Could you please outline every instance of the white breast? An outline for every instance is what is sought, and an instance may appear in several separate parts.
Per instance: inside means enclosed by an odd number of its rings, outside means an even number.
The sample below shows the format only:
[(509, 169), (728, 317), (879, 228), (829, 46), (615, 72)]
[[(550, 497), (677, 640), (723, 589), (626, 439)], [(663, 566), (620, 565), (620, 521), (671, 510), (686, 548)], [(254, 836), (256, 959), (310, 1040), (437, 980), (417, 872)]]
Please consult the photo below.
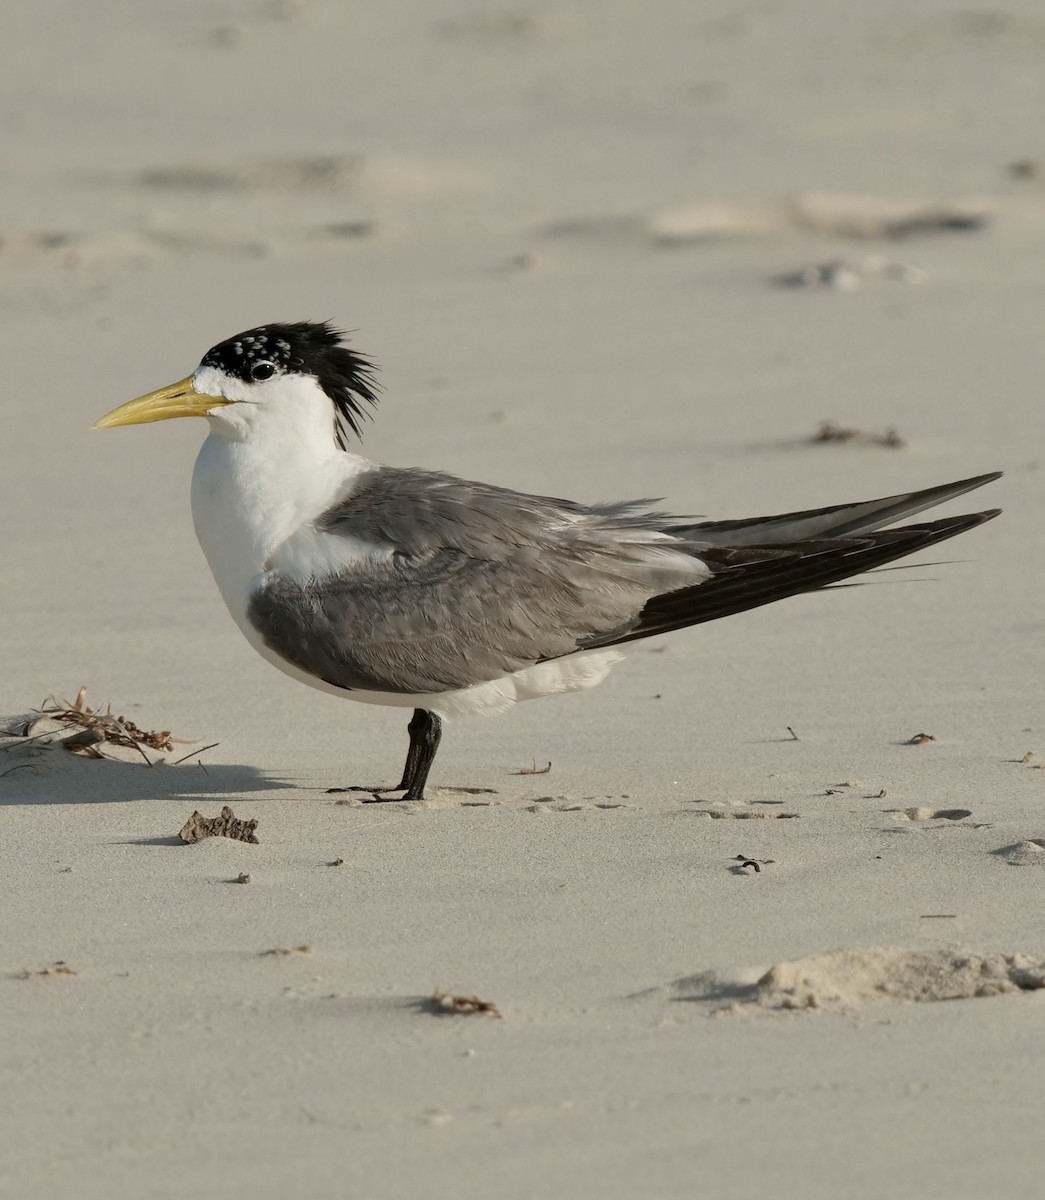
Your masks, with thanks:
[(249, 598), (259, 576), (274, 567), (306, 582), (310, 563), (324, 570), (342, 569), (349, 563), (343, 554), (338, 560), (336, 540), (315, 530), (313, 522), (351, 489), (353, 479), (374, 467), (368, 460), (338, 450), (329, 433), (322, 447), (266, 435), (266, 429), (254, 429), (248, 438), (227, 437), (217, 420), (212, 420), (212, 429), (197, 458), (192, 478), (192, 513), (197, 536), (223, 598), (232, 616), (254, 643), (246, 617)]

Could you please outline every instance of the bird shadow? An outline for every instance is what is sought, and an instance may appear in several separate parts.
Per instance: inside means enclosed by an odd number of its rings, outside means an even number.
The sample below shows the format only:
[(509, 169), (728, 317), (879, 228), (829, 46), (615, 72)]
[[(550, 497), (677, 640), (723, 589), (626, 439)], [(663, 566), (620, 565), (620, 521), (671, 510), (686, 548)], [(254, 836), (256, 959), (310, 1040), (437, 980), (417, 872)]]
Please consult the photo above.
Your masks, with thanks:
[(141, 800), (188, 800), (213, 796), (226, 798), (237, 795), (292, 790), (292, 784), (268, 777), (256, 768), (245, 764), (221, 764), (204, 766), (200, 763), (176, 765), (157, 763), (152, 766), (84, 757), (55, 749), (9, 765), (0, 758), (0, 806), (63, 805), (130, 802)]

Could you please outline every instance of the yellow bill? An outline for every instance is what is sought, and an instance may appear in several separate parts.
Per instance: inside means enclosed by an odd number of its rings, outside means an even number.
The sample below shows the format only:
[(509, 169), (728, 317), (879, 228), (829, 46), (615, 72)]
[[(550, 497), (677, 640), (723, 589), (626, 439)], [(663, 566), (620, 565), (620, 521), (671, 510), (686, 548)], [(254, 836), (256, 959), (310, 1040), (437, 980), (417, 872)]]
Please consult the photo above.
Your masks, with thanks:
[(223, 406), (231, 402), (222, 398), (197, 392), (193, 389), (191, 376), (178, 382), (147, 394), (118, 406), (95, 422), (93, 429), (102, 429), (125, 425), (145, 423), (186, 416), (203, 416), (216, 407)]

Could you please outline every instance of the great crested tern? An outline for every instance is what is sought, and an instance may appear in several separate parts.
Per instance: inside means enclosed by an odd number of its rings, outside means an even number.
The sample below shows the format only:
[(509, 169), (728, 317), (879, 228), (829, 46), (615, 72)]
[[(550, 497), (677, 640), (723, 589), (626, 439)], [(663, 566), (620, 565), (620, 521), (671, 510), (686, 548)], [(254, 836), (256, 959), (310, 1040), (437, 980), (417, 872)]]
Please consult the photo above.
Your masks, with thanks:
[(650, 501), (590, 505), (518, 492), (429, 470), (378, 465), (349, 449), (377, 395), (372, 361), (350, 349), (330, 323), (301, 322), (257, 327), (213, 346), (190, 377), (119, 406), (95, 423), (98, 428), (205, 415), (211, 428), (194, 465), (191, 506), (196, 532), (226, 606), (251, 645), (281, 671), (319, 690), (362, 702), (411, 708), (408, 755), (397, 787), (356, 788), (378, 798), (421, 800), (446, 718), (505, 711), (520, 700), (584, 689), (601, 682), (629, 642), (725, 616), (845, 580), (977, 526), (998, 514), (993, 510), (886, 529), (891, 524), (999, 478), (1000, 471), (885, 499), (759, 518), (690, 522), (649, 508)]

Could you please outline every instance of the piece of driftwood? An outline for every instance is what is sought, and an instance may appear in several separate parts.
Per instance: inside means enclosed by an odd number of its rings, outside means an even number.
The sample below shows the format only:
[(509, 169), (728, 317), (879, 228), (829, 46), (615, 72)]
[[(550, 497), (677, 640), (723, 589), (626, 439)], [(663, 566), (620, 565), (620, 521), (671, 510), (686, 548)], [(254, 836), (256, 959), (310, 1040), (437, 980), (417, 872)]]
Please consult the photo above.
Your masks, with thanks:
[(199, 811), (194, 811), (180, 831), (178, 835), (183, 842), (191, 844), (208, 837), (220, 836), (258, 845), (258, 840), (255, 835), (258, 820), (242, 820), (235, 817), (232, 808), (224, 805), (219, 816), (211, 818), (204, 817)]

